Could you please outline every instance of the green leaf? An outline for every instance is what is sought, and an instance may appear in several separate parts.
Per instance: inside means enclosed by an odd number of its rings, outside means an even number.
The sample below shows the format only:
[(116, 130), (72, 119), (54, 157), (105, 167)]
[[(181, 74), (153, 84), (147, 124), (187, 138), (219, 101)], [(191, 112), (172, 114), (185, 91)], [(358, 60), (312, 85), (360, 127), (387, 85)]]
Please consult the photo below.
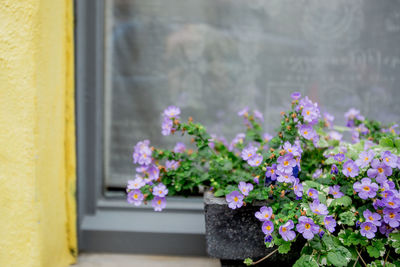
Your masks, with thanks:
[(329, 251), (334, 248), (335, 248), (335, 245), (333, 240), (331, 236), (327, 234), (325, 234), (322, 239), (322, 240), (326, 247), (328, 251)]
[(283, 244), (278, 247), (278, 249), (279, 253), (283, 254), (287, 254), (290, 251), (291, 247), (291, 242), (284, 242)]
[(253, 260), (251, 258), (247, 258), (244, 260), (244, 264), (248, 266), (252, 265), (253, 264)]
[(313, 239), (309, 241), (310, 246), (314, 249), (318, 251), (321, 251), (323, 249), (321, 241), (318, 239)]
[(293, 266), (294, 267), (317, 267), (319, 266), (315, 258), (315, 257), (308, 255), (302, 255), (295, 263)]
[(372, 246), (367, 246), (367, 251), (370, 256), (375, 258), (379, 258), (380, 255), (379, 251), (376, 247)]
[(218, 189), (214, 194), (215, 197), (220, 197), (224, 195), (224, 189)]
[(356, 219), (356, 218), (353, 212), (349, 211), (339, 214), (339, 217), (342, 223), (347, 225), (352, 226), (356, 224), (354, 223)]
[(351, 253), (344, 247), (342, 246), (338, 246), (340, 247), (337, 247), (328, 253), (327, 257), (329, 262), (335, 266), (347, 266), (347, 265), (350, 261), (352, 257)]
[(395, 141), (395, 145), (399, 151), (400, 149), (400, 139), (396, 139)]
[(396, 232), (398, 233), (391, 233), (389, 236), (389, 244), (394, 248), (396, 253), (399, 254), (400, 254), (400, 232)]
[(352, 203), (352, 201), (350, 197), (348, 196), (343, 196), (343, 197), (335, 199), (331, 202), (331, 206), (335, 207), (338, 206), (347, 207), (351, 205)]
[(380, 145), (383, 147), (394, 147), (394, 145), (392, 139), (388, 137), (384, 137), (380, 139), (379, 144)]

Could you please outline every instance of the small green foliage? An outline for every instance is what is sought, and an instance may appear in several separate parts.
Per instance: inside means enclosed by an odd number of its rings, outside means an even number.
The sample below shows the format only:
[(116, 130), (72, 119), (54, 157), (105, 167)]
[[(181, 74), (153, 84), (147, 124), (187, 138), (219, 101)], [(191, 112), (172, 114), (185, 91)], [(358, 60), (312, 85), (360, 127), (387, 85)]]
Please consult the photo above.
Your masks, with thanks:
[(253, 264), (253, 260), (251, 258), (247, 258), (244, 260), (244, 264), (247, 266), (251, 266)]
[(353, 212), (349, 211), (347, 211), (340, 214), (339, 215), (340, 220), (343, 224), (351, 226), (355, 225), (355, 222), (356, 218)]
[(386, 147), (390, 148), (394, 147), (394, 144), (392, 138), (388, 137), (384, 137), (380, 139), (379, 143), (382, 147)]
[(307, 255), (302, 255), (295, 263), (293, 266), (294, 267), (317, 267), (319, 266), (317, 262), (313, 256)]
[(391, 233), (389, 236), (389, 240), (388, 240), (391, 245), (395, 250), (396, 253), (399, 254), (400, 254), (400, 232), (396, 232), (398, 233)]
[(343, 197), (336, 199), (335, 199), (331, 202), (331, 206), (335, 207), (339, 206), (343, 207), (347, 207), (351, 205), (352, 203), (352, 202), (351, 198), (347, 196), (343, 196)]
[(279, 253), (283, 254), (287, 254), (290, 251), (291, 247), (291, 242), (286, 242), (286, 241), (282, 243), (278, 248)]
[(350, 261), (352, 258), (352, 256), (348, 249), (342, 246), (337, 246), (339, 247), (336, 247), (332, 250), (328, 252), (327, 256), (328, 262), (335, 266), (347, 266), (347, 265)]

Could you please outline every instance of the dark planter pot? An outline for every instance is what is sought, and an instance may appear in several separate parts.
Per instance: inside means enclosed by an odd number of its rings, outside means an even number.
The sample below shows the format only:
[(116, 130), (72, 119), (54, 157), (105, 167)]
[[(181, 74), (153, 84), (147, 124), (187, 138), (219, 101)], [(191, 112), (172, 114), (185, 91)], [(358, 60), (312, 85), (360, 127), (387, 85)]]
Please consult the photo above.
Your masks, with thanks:
[[(265, 256), (277, 248), (266, 248), (264, 241), (264, 235), (261, 229), (262, 224), (255, 216), (255, 212), (259, 211), (260, 207), (267, 204), (262, 202), (244, 206), (239, 209), (233, 210), (229, 208), (225, 199), (215, 197), (209, 192), (205, 192), (204, 196), (207, 251), (209, 256), (221, 259), (222, 266), (242, 266), (243, 260), (249, 257), (255, 261)], [(283, 255), (277, 252), (259, 265), (279, 264), (281, 266), (291, 266), (300, 255), (300, 251), (303, 245), (296, 242), (293, 247), (290, 253)]]

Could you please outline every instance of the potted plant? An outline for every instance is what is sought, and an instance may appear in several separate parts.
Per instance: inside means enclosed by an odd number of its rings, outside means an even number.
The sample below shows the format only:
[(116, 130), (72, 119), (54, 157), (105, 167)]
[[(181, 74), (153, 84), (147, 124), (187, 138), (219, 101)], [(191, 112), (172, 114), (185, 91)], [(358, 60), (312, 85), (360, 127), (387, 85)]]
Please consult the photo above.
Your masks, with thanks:
[[(133, 162), (139, 165), (136, 178), (127, 183), (128, 202), (138, 205), (149, 200), (155, 211), (161, 211), (166, 205), (166, 195), (186, 195), (197, 194), (202, 187), (207, 188), (206, 201), (206, 223), (209, 254), (225, 259), (237, 259), (229, 252), (228, 245), (241, 247), (242, 254), (236, 252), (247, 265), (257, 264), (262, 260), (291, 260), (276, 254), (295, 253), (295, 266), (318, 266), (322, 265), (345, 266), (399, 266), (398, 254), (400, 250), (400, 194), (399, 190), (400, 140), (395, 124), (385, 127), (379, 122), (366, 119), (356, 109), (351, 109), (346, 113), (347, 127), (333, 126), (333, 117), (327, 113), (321, 114), (319, 107), (307, 97), (301, 98), (300, 93), (293, 93), (290, 111), (281, 113), (282, 120), (275, 136), (266, 135), (261, 127), (262, 115), (259, 111), (250, 112), (247, 108), (238, 113), (244, 120), (247, 132), (238, 134), (230, 143), (209, 135), (203, 125), (194, 122), (192, 118), (185, 122), (181, 121), (179, 108), (171, 106), (163, 112), (162, 135), (178, 133), (191, 135), (195, 149), (187, 149), (183, 143), (178, 143), (172, 150), (152, 148), (148, 140), (140, 142), (134, 147)], [(342, 141), (343, 133), (351, 133), (351, 142)], [(219, 242), (224, 242), (223, 250), (217, 251)], [(220, 213), (208, 210), (214, 207), (222, 209)]]

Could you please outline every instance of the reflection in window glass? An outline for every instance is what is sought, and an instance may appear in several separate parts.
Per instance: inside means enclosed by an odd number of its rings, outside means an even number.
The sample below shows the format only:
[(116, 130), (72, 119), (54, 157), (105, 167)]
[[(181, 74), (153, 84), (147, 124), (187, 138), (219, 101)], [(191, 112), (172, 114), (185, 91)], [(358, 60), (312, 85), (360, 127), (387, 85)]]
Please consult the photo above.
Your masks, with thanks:
[(265, 116), (265, 127), (270, 133), (277, 126), (280, 111), (286, 110), (290, 92), (299, 91), (320, 103), (322, 109), (334, 115), (339, 124), (344, 124), (343, 113), (353, 106), (361, 110), (364, 115), (384, 121), (399, 121), (400, 107), (398, 103), (400, 95), (400, 20), (397, 11), (400, 7), (400, 2), (363, 0), (349, 1), (342, 0), (326, 1), (300, 0), (239, 0), (235, 1), (217, 0), (107, 0), (106, 4), (105, 77), (105, 154), (106, 186), (124, 188), (126, 181), (134, 175), (135, 169), (131, 162), (132, 148), (138, 140), (149, 139), (156, 146), (172, 147), (177, 140), (173, 137), (162, 137), (160, 127), (162, 110), (170, 105), (178, 105), (182, 110), (182, 117), (192, 116), (206, 125), (209, 132), (229, 139), (245, 129), (236, 115), (237, 111), (246, 106), (260, 110)]

